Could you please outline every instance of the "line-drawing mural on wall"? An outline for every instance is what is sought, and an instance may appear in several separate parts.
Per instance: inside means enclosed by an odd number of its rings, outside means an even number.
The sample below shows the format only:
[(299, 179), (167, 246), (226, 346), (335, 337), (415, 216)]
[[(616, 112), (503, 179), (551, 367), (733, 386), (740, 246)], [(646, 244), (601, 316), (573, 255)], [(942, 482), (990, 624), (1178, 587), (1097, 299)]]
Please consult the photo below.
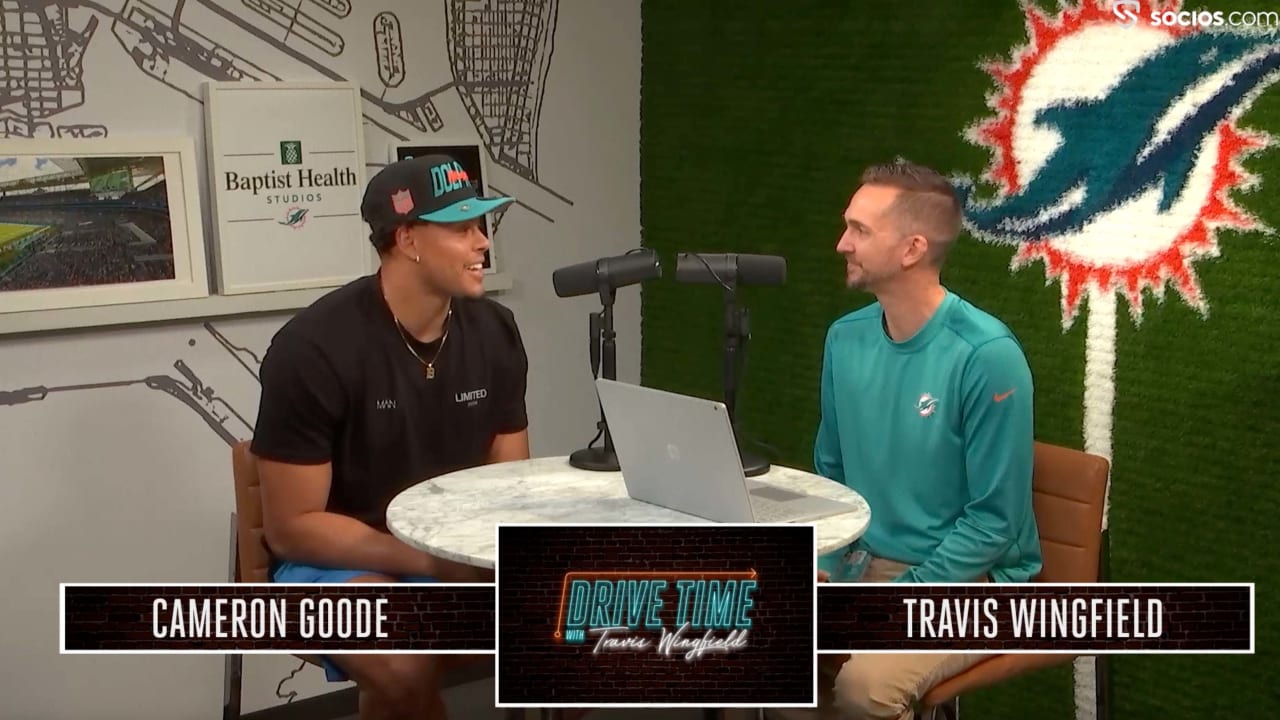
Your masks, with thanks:
[[(281, 0), (172, 0), (170, 11), (141, 0), (126, 0), (118, 11), (91, 0), (0, 0), (0, 33), (6, 40), (0, 55), (0, 137), (98, 137), (109, 133), (107, 122), (61, 122), (60, 114), (112, 101), (110, 97), (95, 97), (85, 83), (85, 55), (102, 40), (105, 21), (111, 36), (138, 70), (193, 102), (201, 103), (201, 85), (205, 80), (270, 81), (308, 76), (359, 82), (362, 89), (366, 123), (381, 132), (387, 142), (410, 140), (469, 120), (496, 166), (492, 191), (517, 196), (517, 204), (551, 223), (555, 211), (573, 203), (539, 181), (537, 159), (538, 124), (553, 51), (558, 0), (447, 0), (435, 9), (444, 16), (439, 23), (414, 22), (412, 47), (405, 43), (406, 28), (396, 10), (354, 6), (349, 0), (307, 0), (289, 5)], [(441, 52), (437, 57), (407, 59), (410, 52)], [(384, 164), (371, 159), (370, 168)], [(495, 231), (502, 220), (495, 214)]]
[[(90, 0), (0, 0), (0, 35), (6, 39), (0, 57), (0, 137), (97, 137), (109, 134), (106, 123), (61, 123), (58, 116), (91, 105), (91, 89), (85, 86), (85, 57), (92, 42), (101, 42), (102, 18), (110, 23), (110, 32), (138, 70), (198, 104), (204, 80), (276, 80), (284, 78), (209, 36), (216, 30), (255, 38), (254, 49), (273, 50), (316, 73), (334, 80), (348, 79), (330, 64), (349, 50), (347, 40), (335, 23), (355, 22), (349, 0), (309, 0), (291, 8), (279, 0), (178, 0), (170, 12), (142, 0), (126, 0), (119, 11)], [(394, 140), (408, 140), (418, 133), (442, 131), (447, 124), (435, 101), (445, 96), (456, 98), (497, 165), (541, 192), (517, 192), (518, 203), (550, 222), (553, 217), (536, 208), (552, 204), (526, 198), (552, 199), (565, 206), (573, 203), (537, 181), (538, 122), (553, 49), (558, 0), (447, 0), (442, 7), (449, 80), (411, 97), (400, 97), (412, 70), (423, 64), (406, 62), (403, 22), (394, 10), (361, 9), (371, 15), (370, 50), (378, 82), (360, 76), (366, 121)], [(252, 430), (244, 415), (227, 405), (225, 415), (215, 409), (222, 401), (179, 359), (173, 364), (179, 377), (166, 375), (0, 391), (0, 407), (45, 399), (47, 394), (137, 384), (170, 393), (198, 412), (228, 443)], [(228, 341), (209, 323), (204, 328), (230, 351)], [(244, 366), (256, 380), (256, 354), (240, 349), (253, 360)], [(226, 429), (231, 417), (242, 428), (239, 434)], [(490, 189), (502, 193), (501, 182), (493, 182)], [(110, 97), (95, 100), (105, 106)]]
[(106, 135), (107, 129), (102, 125), (54, 125), (47, 119), (84, 104), (83, 64), (84, 54), (99, 25), (98, 18), (91, 16), (73, 28), (69, 22), (67, 9), (52, 3), (43, 4), (14, 0), (0, 0), (0, 35), (5, 39), (0, 51), (0, 122), (0, 137), (98, 137)]
[[(0, 138), (80, 138), (144, 132), (189, 134), (203, 147), (200, 107), (205, 80), (352, 80), (362, 87), (369, 172), (385, 164), (390, 143), (439, 137), (444, 144), (478, 137), (490, 154), (489, 191), (516, 196), (515, 205), (550, 223), (574, 203), (540, 180), (538, 150), (539, 124), (554, 45), (559, 0), (471, 0), (354, 2), (343, 0), (0, 0)], [(74, 355), (68, 372), (54, 372), (37, 362), (10, 362), (0, 387), (0, 418), (19, 425), (22, 409), (112, 389), (163, 393), (198, 416), (216, 439), (227, 447), (252, 436), (259, 391), (258, 371), (267, 340), (240, 341), (228, 325), (205, 323), (163, 328), (154, 340), (171, 345), (157, 354), (165, 366), (127, 370), (99, 361), (92, 350)], [(290, 701), (299, 693), (283, 690), (297, 669), (276, 685), (276, 696)], [(504, 215), (493, 216), (495, 233)]]
[[(251, 437), (253, 427), (252, 414), (238, 410), (211, 386), (202, 381), (186, 360), (179, 358), (172, 365), (176, 375), (154, 375), (133, 379), (106, 380), (54, 386), (37, 385), (14, 389), (0, 387), (0, 407), (18, 405), (46, 400), (51, 394), (136, 386), (168, 394), (198, 415), (229, 446)], [(257, 381), (260, 356), (255, 351), (236, 345), (210, 323), (205, 323), (204, 327), (215, 344)], [(196, 347), (198, 342), (194, 337), (187, 340), (188, 347)]]

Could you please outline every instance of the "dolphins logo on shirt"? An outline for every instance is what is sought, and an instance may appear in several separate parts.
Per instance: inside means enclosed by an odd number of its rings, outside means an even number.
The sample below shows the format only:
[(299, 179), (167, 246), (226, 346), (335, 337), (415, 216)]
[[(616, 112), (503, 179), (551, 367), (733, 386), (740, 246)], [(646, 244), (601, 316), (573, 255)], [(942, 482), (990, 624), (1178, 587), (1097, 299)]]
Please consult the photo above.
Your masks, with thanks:
[(930, 417), (935, 411), (937, 406), (938, 400), (927, 392), (921, 395), (916, 405), (916, 409), (921, 417)]

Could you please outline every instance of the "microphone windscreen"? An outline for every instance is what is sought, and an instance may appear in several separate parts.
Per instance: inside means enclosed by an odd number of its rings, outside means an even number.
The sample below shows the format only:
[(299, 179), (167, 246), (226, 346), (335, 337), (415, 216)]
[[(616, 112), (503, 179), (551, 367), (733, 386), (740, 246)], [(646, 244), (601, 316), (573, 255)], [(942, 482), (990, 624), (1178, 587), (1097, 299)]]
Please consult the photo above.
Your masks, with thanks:
[(588, 294), (596, 292), (598, 288), (597, 273), (598, 261), (593, 260), (561, 268), (554, 271), (552, 277), (554, 289), (558, 297), (565, 298)]
[(750, 255), (738, 255), (738, 267), (739, 283), (746, 285), (781, 285), (785, 283), (787, 267), (786, 259), (782, 256), (749, 254)]

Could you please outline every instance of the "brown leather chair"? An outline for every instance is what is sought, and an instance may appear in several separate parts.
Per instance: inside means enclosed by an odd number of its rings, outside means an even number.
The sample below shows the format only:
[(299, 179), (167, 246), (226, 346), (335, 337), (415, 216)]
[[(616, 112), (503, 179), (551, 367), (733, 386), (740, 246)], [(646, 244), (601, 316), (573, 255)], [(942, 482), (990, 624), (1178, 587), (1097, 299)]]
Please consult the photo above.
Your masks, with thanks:
[[(1102, 536), (1102, 519), (1110, 467), (1106, 458), (1059, 446), (1038, 442), (1034, 446), (1033, 501), (1041, 542), (1043, 568), (1033, 581), (1051, 583), (1098, 583)], [(996, 656), (937, 684), (924, 695), (921, 704), (927, 708), (945, 704), (966, 692), (993, 685), (1029, 672), (1074, 661), (1077, 656), (1069, 654), (1009, 654)]]
[[(1033, 473), (1033, 504), (1041, 541), (1043, 568), (1033, 581), (1055, 583), (1097, 583), (1101, 550), (1101, 522), (1110, 467), (1106, 458), (1051, 444), (1036, 441), (1034, 448)], [(1031, 671), (1067, 663), (1077, 656), (1067, 654), (1010, 654), (996, 656), (934, 686), (922, 697), (921, 704), (926, 710), (951, 703), (962, 693), (989, 686)], [(826, 682), (830, 684), (849, 655), (821, 655), (818, 669)]]
[(270, 583), (269, 572), (271, 557), (266, 544), (263, 526), (263, 511), (259, 478), (255, 458), (250, 451), (250, 442), (242, 441), (235, 444), (232, 449), (233, 475), (235, 483), (236, 529), (236, 547), (237, 553), (236, 582), (255, 583)]
[[(257, 583), (270, 582), (271, 556), (265, 540), (261, 494), (256, 458), (251, 454), (249, 441), (241, 441), (232, 446), (232, 461), (235, 490), (235, 531), (233, 576), (234, 582)], [(443, 689), (494, 677), (493, 655), (451, 655), (441, 683)], [(238, 666), (235, 670), (228, 670), (229, 684), (224, 706), (224, 720), (239, 718), (239, 696), (240, 674)], [(523, 711), (508, 708), (505, 714), (508, 720), (525, 717)], [(319, 657), (299, 655), (302, 660), (320, 666)]]

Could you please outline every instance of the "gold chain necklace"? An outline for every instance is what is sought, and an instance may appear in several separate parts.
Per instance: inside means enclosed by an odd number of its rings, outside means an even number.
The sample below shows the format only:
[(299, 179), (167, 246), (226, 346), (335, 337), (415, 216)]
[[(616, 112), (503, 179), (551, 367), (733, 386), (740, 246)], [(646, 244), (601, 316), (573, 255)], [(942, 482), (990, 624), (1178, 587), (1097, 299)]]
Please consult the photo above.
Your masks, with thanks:
[(439, 345), (430, 362), (423, 359), (410, 343), (409, 338), (399, 320), (393, 316), (399, 333), (406, 347), (410, 352), (424, 367), (424, 371), (425, 377), (429, 380), (434, 379), (435, 375), (434, 362), (439, 358), (449, 334), (449, 329), (452, 312), (451, 306), (444, 322), (445, 328)]

